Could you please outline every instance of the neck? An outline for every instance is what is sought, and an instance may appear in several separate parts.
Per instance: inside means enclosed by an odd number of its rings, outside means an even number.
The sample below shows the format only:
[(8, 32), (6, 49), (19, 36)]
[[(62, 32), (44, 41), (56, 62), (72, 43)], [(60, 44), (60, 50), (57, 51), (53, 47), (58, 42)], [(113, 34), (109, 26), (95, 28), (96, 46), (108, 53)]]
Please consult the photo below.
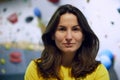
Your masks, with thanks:
[(62, 65), (66, 67), (70, 67), (72, 63), (73, 57), (74, 59), (74, 54), (76, 53), (64, 53), (62, 57)]

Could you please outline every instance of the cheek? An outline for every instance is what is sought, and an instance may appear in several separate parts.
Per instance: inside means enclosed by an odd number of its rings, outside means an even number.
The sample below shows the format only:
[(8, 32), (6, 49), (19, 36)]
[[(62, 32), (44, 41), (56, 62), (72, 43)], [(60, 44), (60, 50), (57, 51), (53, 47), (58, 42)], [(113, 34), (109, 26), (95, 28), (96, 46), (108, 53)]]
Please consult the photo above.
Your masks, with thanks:
[(63, 35), (59, 34), (56, 33), (54, 37), (55, 42), (57, 47), (60, 48), (62, 47), (63, 37)]
[(55, 33), (55, 38), (54, 38), (56, 42), (62, 42), (63, 38), (63, 35), (58, 33)]
[(80, 35), (76, 36), (76, 42), (77, 44), (76, 45), (77, 49), (81, 47), (79, 46), (81, 46), (84, 39), (83, 40), (83, 35)]
[(75, 37), (78, 42), (82, 42), (84, 40), (83, 35), (81, 32), (80, 34), (76, 34), (76, 36)]

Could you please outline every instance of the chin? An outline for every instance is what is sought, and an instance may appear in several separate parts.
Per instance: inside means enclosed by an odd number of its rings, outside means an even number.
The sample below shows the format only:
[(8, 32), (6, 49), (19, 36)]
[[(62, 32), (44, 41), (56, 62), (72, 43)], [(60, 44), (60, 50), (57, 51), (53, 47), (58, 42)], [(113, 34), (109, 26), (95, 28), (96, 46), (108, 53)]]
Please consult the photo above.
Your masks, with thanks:
[(67, 50), (62, 52), (66, 53), (75, 53), (75, 51), (73, 50)]

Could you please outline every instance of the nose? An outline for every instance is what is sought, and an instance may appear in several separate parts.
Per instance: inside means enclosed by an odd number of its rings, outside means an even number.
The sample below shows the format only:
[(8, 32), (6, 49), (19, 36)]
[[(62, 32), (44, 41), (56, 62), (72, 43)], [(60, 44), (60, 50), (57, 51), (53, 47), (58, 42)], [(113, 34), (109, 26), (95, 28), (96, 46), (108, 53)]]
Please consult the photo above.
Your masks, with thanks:
[(72, 39), (72, 31), (68, 30), (66, 33), (66, 41), (71, 41)]

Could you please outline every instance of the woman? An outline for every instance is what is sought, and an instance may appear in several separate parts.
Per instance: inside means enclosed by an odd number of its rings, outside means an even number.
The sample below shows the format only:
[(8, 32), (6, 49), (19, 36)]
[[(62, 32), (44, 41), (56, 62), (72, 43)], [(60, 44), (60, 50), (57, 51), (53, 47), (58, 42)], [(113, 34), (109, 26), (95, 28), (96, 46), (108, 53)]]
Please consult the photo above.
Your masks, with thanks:
[(69, 4), (67, 4), (59, 7), (54, 14), (48, 24), (46, 28), (46, 30), (42, 36), (42, 39), (45, 47), (40, 58), (33, 61), (32, 60), (28, 67), (25, 74), (25, 80), (109, 80), (109, 76), (108, 72), (104, 66), (98, 61), (95, 60), (97, 54), (99, 49), (99, 41), (97, 37), (93, 31), (91, 29), (85, 17), (80, 10), (73, 6)]

